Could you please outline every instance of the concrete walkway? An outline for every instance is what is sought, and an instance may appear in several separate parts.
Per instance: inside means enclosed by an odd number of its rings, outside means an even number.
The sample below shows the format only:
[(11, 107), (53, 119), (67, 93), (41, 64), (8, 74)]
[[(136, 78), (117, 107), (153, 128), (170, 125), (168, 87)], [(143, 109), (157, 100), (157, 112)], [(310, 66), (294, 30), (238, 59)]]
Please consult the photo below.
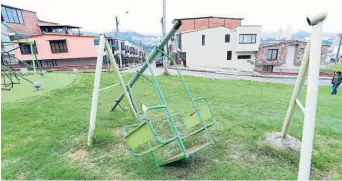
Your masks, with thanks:
[[(296, 79), (297, 77), (298, 76), (290, 75), (265, 75), (255, 72), (244, 72), (233, 70), (225, 69), (221, 69), (203, 68), (189, 68), (179, 67), (180, 70), (185, 71), (205, 72), (209, 73), (213, 73), (229, 75), (244, 76), (260, 77), (265, 78), (270, 78), (289, 79)], [(329, 80), (333, 79), (331, 77), (327, 77), (321, 76), (320, 79), (323, 80)], [(176, 69), (173, 67), (169, 68), (172, 69)]]
[[(261, 75), (243, 74), (220, 72), (200, 71), (190, 70), (186, 70), (182, 69), (182, 75), (186, 75), (202, 77), (210, 78), (215, 79), (236, 80), (248, 80), (262, 82), (276, 83), (289, 84), (295, 84), (296, 80), (296, 76), (269, 76)], [(322, 86), (331, 86), (331, 78), (323, 77), (319, 80), (319, 85)], [(156, 76), (163, 74), (163, 68), (156, 68), (155, 64), (152, 64), (153, 71)], [(141, 66), (137, 67), (136, 67), (125, 70), (122, 72), (135, 72), (140, 69)], [(176, 75), (177, 73), (175, 69), (171, 68), (169, 69), (168, 69), (170, 74)], [(145, 72), (146, 75), (150, 75), (149, 71), (147, 69)]]

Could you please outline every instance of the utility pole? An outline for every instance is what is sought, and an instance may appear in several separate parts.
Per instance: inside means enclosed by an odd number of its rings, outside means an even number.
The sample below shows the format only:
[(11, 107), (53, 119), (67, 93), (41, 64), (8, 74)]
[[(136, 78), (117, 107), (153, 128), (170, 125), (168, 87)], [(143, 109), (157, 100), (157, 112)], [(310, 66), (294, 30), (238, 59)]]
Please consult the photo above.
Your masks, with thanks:
[(118, 43), (119, 57), (119, 67), (122, 68), (122, 58), (121, 53), (122, 55), (121, 46), (121, 42), (118, 36), (119, 34), (119, 23), (117, 15), (115, 18), (116, 22), (116, 31), (115, 35), (117, 39)]
[[(163, 11), (162, 26), (162, 35), (163, 39), (165, 38), (166, 30), (166, 0), (163, 0)], [(167, 59), (164, 55), (163, 60), (164, 70), (164, 74), (166, 74), (166, 75), (170, 73), (168, 73), (167, 64)], [(167, 46), (168, 48), (168, 44), (167, 42), (164, 48), (164, 52), (167, 53), (168, 53)]]
[(336, 72), (336, 65), (339, 61), (339, 54), (342, 42), (342, 33), (338, 36), (340, 37), (338, 43), (338, 47), (336, 56), (335, 61), (334, 68), (334, 72)]

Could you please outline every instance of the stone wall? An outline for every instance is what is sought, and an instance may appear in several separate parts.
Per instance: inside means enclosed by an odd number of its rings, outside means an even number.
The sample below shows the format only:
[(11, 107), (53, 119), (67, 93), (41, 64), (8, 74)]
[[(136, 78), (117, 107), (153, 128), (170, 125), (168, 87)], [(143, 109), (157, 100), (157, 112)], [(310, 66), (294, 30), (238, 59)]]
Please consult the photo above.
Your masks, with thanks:
[[(297, 44), (296, 47), (294, 63), (296, 65), (301, 65), (302, 59), (303, 59), (306, 47), (306, 43), (304, 42)], [(323, 64), (324, 64), (324, 60), (326, 59), (328, 51), (329, 46), (327, 45), (323, 45), (321, 49), (321, 56), (320, 63)]]
[[(286, 63), (287, 53), (288, 48), (288, 44), (276, 44), (276, 45), (264, 47), (261, 47), (257, 53), (255, 63), (257, 65), (280, 65)], [(270, 49), (278, 49), (278, 55), (276, 60), (272, 60), (272, 61), (267, 60), (267, 56), (269, 48)]]
[[(300, 65), (302, 61), (305, 51), (306, 46), (307, 42), (292, 42), (290, 43), (281, 43), (269, 46), (261, 47), (260, 48), (256, 56), (256, 65), (279, 65), (284, 64), (288, 61), (293, 61), (294, 65)], [(278, 49), (278, 55), (277, 60), (267, 60), (267, 53), (269, 49)], [(288, 46), (292, 45), (291, 46), (295, 45), (295, 51), (294, 60), (287, 60), (286, 61)], [(321, 64), (323, 64), (325, 59), (327, 58), (327, 55), (329, 46), (325, 45), (323, 45), (321, 51)]]

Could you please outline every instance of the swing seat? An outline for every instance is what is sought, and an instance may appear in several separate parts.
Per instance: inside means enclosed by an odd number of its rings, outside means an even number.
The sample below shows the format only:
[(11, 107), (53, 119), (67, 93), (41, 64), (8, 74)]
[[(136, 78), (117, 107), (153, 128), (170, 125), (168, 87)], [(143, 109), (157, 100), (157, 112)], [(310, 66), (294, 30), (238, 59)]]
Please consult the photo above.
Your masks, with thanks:
[[(151, 152), (168, 144), (174, 141), (179, 137), (175, 136), (165, 141), (160, 139), (158, 135), (150, 121), (146, 118), (145, 121), (141, 123), (131, 125), (124, 127), (123, 131), (123, 135), (125, 142), (126, 145), (134, 156), (141, 156)], [(136, 149), (136, 148), (153, 140), (157, 141), (157, 145), (149, 149), (139, 153), (133, 150)], [(165, 106), (155, 106), (147, 109), (156, 109), (165, 108)], [(130, 128), (134, 128), (132, 129), (134, 130), (129, 133), (128, 134), (126, 130)], [(142, 109), (146, 109), (146, 107)]]
[[(207, 101), (207, 105), (203, 105), (198, 108), (198, 111), (204, 122), (204, 125), (184, 137), (183, 138), (191, 136), (204, 130), (206, 129), (204, 128), (208, 128), (215, 124), (216, 121), (212, 112), (212, 109), (209, 103)], [(202, 124), (196, 112), (193, 113), (183, 118), (184, 126), (187, 128), (185, 129), (190, 129), (198, 125)], [(195, 101), (202, 100), (207, 100), (204, 98), (197, 98), (199, 99), (195, 99)]]
[(193, 146), (187, 149), (186, 150), (187, 156), (183, 153), (182, 152), (168, 159), (164, 162), (159, 165), (162, 166), (176, 161), (188, 158), (189, 156), (207, 147), (211, 145), (211, 142), (207, 142), (205, 143)]
[[(170, 117), (178, 116), (180, 119), (176, 122), (183, 122), (183, 126), (188, 130), (193, 129), (197, 127), (195, 130), (181, 137), (175, 136), (165, 141), (161, 140), (152, 125), (150, 121), (147, 117), (148, 111), (158, 109), (164, 109), (167, 107), (163, 105), (151, 107), (147, 108), (143, 103), (141, 106), (145, 116), (144, 122), (127, 126), (123, 129), (124, 139), (126, 144), (129, 149), (134, 156), (141, 156), (154, 151), (178, 139), (184, 139), (188, 137), (192, 136), (210, 127), (215, 123), (215, 119), (212, 110), (211, 106), (205, 98), (201, 97), (202, 98), (194, 99), (194, 103), (201, 100), (205, 101), (206, 105), (202, 105), (193, 113), (185, 117), (178, 114)], [(185, 152), (181, 152), (167, 159), (163, 162), (156, 166), (161, 166), (175, 161), (187, 158), (191, 155), (207, 147), (213, 143), (210, 142), (199, 144), (185, 149)], [(150, 148), (139, 153), (133, 150), (138, 147), (151, 141), (154, 140), (157, 142), (157, 146), (150, 146)], [(126, 130), (129, 128), (133, 128), (133, 130), (128, 134)], [(199, 117), (201, 116), (203, 123)]]

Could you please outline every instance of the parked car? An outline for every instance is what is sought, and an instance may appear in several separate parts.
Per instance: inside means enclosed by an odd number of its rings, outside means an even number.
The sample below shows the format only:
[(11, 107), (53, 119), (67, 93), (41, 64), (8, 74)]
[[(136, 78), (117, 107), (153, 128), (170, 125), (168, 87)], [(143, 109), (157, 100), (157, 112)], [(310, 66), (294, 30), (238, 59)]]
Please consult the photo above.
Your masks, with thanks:
[(163, 67), (163, 58), (160, 56), (158, 56), (155, 61), (155, 62), (157, 69), (159, 66)]

